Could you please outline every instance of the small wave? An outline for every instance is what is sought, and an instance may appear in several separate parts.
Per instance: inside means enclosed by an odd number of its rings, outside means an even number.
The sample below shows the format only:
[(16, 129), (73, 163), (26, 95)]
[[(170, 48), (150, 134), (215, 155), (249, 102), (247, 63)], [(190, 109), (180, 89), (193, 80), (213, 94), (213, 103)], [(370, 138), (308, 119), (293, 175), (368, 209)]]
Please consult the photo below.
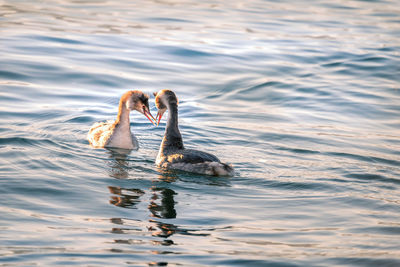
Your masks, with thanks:
[(19, 82), (24, 81), (26, 81), (30, 79), (31, 77), (28, 75), (23, 74), (15, 72), (9, 71), (0, 70), (0, 78), (5, 79), (18, 80)]
[(171, 48), (170, 51), (170, 53), (178, 56), (189, 57), (209, 57), (213, 56), (212, 54), (197, 50), (185, 48)]
[[(234, 81), (231, 85), (224, 88), (218, 96), (209, 97), (209, 99), (214, 98), (223, 98), (226, 102), (226, 100), (243, 101), (252, 101), (252, 103), (256, 103), (263, 100), (274, 101), (281, 101), (284, 99), (284, 95), (280, 92), (273, 89), (281, 89), (290, 88), (294, 85), (278, 81), (268, 81), (255, 84), (249, 85), (250, 81)], [(272, 88), (269, 91), (268, 88)]]
[(305, 191), (320, 191), (322, 190), (327, 191), (328, 188), (332, 191), (338, 190), (338, 189), (337, 185), (330, 185), (325, 183), (313, 182), (300, 182), (288, 181), (284, 181), (284, 177), (281, 177), (282, 181), (283, 182), (277, 181), (272, 182), (269, 186), (272, 187), (283, 190), (294, 191), (300, 191), (298, 190)]
[(86, 43), (73, 39), (67, 38), (65, 38), (49, 36), (29, 36), (33, 39), (47, 41), (58, 43), (67, 44), (74, 44), (81, 45)]
[(297, 148), (293, 148), (279, 147), (278, 149), (287, 151), (292, 152), (298, 154), (320, 154), (320, 152), (318, 151), (306, 149)]
[(332, 156), (339, 157), (341, 157), (353, 159), (360, 161), (375, 163), (382, 163), (394, 166), (400, 166), (400, 162), (396, 160), (387, 159), (373, 156), (366, 156), (349, 153), (341, 152), (326, 152), (325, 154)]
[(40, 146), (47, 145), (56, 146), (57, 144), (53, 141), (49, 139), (36, 139), (20, 137), (9, 137), (7, 138), (0, 138), (0, 145), (9, 145), (28, 146)]
[(354, 61), (361, 62), (382, 62), (382, 63), (387, 61), (388, 59), (388, 58), (380, 56), (371, 55), (367, 55), (363, 57), (359, 59), (358, 59)]
[(341, 66), (343, 63), (342, 61), (338, 61), (336, 62), (326, 63), (321, 65), (322, 67), (326, 67), (329, 68)]
[(391, 178), (376, 174), (364, 173), (350, 173), (343, 176), (354, 179), (370, 181), (391, 182), (391, 183), (400, 184), (400, 179), (397, 179)]
[(93, 122), (94, 120), (94, 118), (90, 116), (78, 116), (73, 118), (72, 118), (65, 121), (65, 123), (86, 123)]

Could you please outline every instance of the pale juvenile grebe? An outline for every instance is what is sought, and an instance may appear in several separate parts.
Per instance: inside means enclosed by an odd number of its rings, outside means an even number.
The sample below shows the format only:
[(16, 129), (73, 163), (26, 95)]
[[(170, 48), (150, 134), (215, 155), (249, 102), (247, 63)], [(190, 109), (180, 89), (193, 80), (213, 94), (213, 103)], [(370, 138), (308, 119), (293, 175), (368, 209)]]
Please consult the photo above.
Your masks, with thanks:
[(217, 157), (209, 153), (191, 149), (185, 149), (183, 144), (182, 137), (179, 130), (178, 123), (178, 101), (174, 92), (167, 90), (162, 90), (155, 94), (154, 92), (156, 105), (159, 111), (156, 117), (157, 125), (158, 125), (165, 111), (168, 109), (169, 111), (165, 132), (156, 161), (156, 165), (160, 168), (181, 170), (196, 173), (219, 176), (231, 176), (235, 173), (233, 167), (221, 162)]
[(149, 96), (138, 90), (134, 90), (125, 92), (120, 99), (117, 119), (113, 122), (99, 122), (94, 124), (89, 131), (87, 138), (89, 142), (92, 146), (97, 148), (108, 147), (112, 148), (135, 149), (139, 148), (138, 141), (130, 129), (130, 122), (129, 115), (130, 111), (135, 110), (143, 114), (154, 124), (153, 120), (155, 120), (149, 110), (149, 106), (148, 102)]

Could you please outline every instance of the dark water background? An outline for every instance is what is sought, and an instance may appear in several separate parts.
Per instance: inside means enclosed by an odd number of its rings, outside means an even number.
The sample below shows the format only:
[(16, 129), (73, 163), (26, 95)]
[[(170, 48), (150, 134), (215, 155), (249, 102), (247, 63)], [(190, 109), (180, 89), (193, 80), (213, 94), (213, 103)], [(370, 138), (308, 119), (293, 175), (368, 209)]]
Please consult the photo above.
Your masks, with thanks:
[[(0, 4), (0, 266), (125, 266), (380, 266), (400, 266), (400, 6), (398, 1), (128, 1), (18, 1), (2, 0)], [(116, 118), (118, 99), (128, 89), (140, 89), (148, 93), (165, 88), (174, 89), (180, 100), (180, 124), (186, 147), (208, 151), (235, 166), (237, 173), (233, 178), (218, 178), (182, 173), (164, 173), (153, 166), (166, 121), (156, 129), (139, 113), (131, 113), (132, 130), (139, 139), (141, 149), (125, 156), (109, 150), (90, 148), (85, 135), (93, 122)], [(156, 113), (152, 98), (151, 110)]]

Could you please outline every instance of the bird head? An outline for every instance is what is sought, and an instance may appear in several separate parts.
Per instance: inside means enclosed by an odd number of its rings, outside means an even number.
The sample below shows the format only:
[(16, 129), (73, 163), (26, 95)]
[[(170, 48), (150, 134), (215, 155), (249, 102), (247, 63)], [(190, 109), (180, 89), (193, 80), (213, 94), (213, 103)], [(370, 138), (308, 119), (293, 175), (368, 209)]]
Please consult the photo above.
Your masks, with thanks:
[(135, 110), (143, 114), (155, 125), (155, 119), (150, 112), (149, 108), (149, 104), (148, 102), (149, 96), (141, 91), (137, 90), (127, 91), (121, 98), (121, 101), (124, 101), (127, 109), (133, 111), (131, 110)]
[(166, 89), (164, 89), (154, 93), (153, 94), (155, 97), (155, 103), (158, 110), (157, 117), (156, 115), (156, 119), (157, 127), (163, 115), (170, 105), (178, 105), (179, 102), (174, 92), (170, 90)]

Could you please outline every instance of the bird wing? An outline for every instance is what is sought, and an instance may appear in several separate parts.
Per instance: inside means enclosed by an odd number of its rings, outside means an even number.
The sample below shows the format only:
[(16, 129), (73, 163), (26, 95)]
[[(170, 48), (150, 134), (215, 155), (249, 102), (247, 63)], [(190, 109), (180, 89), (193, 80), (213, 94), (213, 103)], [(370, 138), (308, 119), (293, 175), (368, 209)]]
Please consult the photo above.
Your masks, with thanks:
[(185, 149), (176, 152), (169, 155), (168, 156), (168, 162), (173, 163), (189, 163), (193, 164), (207, 162), (220, 162), (220, 160), (215, 156), (206, 152), (195, 150), (189, 149)]

